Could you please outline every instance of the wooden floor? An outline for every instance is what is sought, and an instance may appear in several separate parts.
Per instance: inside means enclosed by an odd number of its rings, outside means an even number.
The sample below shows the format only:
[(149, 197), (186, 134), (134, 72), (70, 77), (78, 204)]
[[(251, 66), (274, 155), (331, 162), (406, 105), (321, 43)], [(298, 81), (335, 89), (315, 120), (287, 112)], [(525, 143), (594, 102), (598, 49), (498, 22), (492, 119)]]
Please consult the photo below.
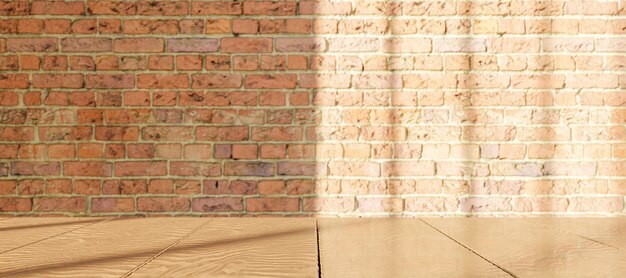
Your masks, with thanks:
[(621, 277), (626, 277), (626, 218), (484, 218), (364, 219), (255, 218), (0, 218), (0, 277), (302, 277)]

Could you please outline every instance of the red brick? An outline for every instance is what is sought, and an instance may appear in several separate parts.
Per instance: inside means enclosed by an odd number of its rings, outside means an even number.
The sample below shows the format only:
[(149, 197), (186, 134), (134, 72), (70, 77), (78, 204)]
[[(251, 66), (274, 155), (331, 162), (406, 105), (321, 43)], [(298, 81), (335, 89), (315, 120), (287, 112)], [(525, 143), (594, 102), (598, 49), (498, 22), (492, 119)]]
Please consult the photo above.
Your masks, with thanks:
[(156, 126), (152, 127), (147, 127), (143, 128), (142, 133), (142, 137), (144, 140), (159, 141), (191, 141), (193, 137), (192, 131), (192, 127), (166, 126)]
[(31, 127), (0, 127), (0, 141), (30, 141), (34, 140), (34, 129)]
[(77, 176), (95, 176), (93, 177), (112, 176), (112, 164), (107, 162), (91, 161), (68, 161), (63, 163), (63, 171), (64, 175)]
[(134, 83), (134, 76), (130, 74), (92, 74), (85, 77), (86, 88), (113, 88), (117, 89), (124, 88), (133, 88), (135, 84)]
[(267, 1), (258, 1), (253, 2), (243, 2), (243, 13), (247, 15), (267, 15), (282, 16), (295, 15), (297, 10), (297, 2), (293, 1), (273, 2)]
[(254, 212), (290, 212), (299, 211), (299, 198), (250, 198), (246, 200), (246, 207), (247, 211)]
[(262, 89), (285, 88), (295, 88), (297, 84), (297, 76), (292, 74), (257, 74), (246, 76), (245, 85), (246, 88), (257, 89)]
[(86, 202), (85, 198), (81, 197), (59, 197), (55, 198), (34, 198), (32, 207), (33, 211), (44, 212), (84, 212), (86, 209)]
[(32, 3), (31, 14), (40, 15), (81, 15), (85, 14), (85, 9), (83, 1), (74, 1), (70, 2), (60, 1), (36, 1)]
[(0, 195), (15, 195), (17, 191), (17, 184), (15, 180), (0, 180)]
[(241, 145), (237, 144), (232, 146), (232, 158), (237, 159), (256, 159), (258, 156), (258, 146), (256, 145)]
[(31, 210), (32, 204), (32, 200), (29, 198), (27, 198), (3, 197), (5, 198), (0, 198), (0, 211), (3, 212), (26, 212)]
[(196, 140), (201, 141), (238, 141), (247, 140), (249, 137), (248, 128), (243, 126), (221, 127), (198, 126), (196, 129)]
[(40, 19), (20, 19), (19, 21), (18, 19), (17, 32), (21, 33), (41, 34), (43, 29), (43, 25), (44, 21)]
[(164, 51), (164, 40), (160, 38), (118, 38), (113, 43), (113, 51), (116, 52), (128, 53), (137, 52), (146, 52), (151, 53)]
[(70, 27), (72, 32), (72, 33), (79, 34), (95, 34), (97, 31), (97, 21), (94, 19), (79, 19), (72, 21), (72, 22)]
[(142, 0), (137, 3), (137, 14), (142, 15), (150, 15), (161, 16), (165, 15), (169, 16), (176, 15), (185, 15), (189, 13), (189, 3), (185, 1), (150, 1)]
[(30, 11), (29, 2), (30, 1), (20, 0), (15, 0), (13, 1), (4, 1), (0, 2), (0, 15), (5, 16), (9, 16), (28, 15)]
[(261, 145), (260, 156), (261, 158), (268, 159), (285, 158), (286, 156), (286, 145), (283, 144), (279, 145), (273, 145), (263, 144), (265, 145)]
[(39, 195), (44, 193), (44, 185), (43, 180), (35, 179), (23, 179), (18, 181), (18, 194), (21, 195)]
[(105, 158), (113, 159), (114, 158), (124, 158), (125, 156), (125, 145), (121, 144), (107, 144), (105, 147)]
[(257, 20), (253, 19), (234, 19), (232, 23), (233, 27), (232, 26), (233, 33), (238, 34), (255, 34), (259, 32), (259, 25)]
[(113, 141), (137, 141), (139, 136), (139, 131), (138, 127), (110, 127), (100, 126), (95, 128), (95, 136), (96, 140)]
[(201, 70), (202, 68), (202, 63), (203, 59), (202, 56), (196, 55), (180, 55), (176, 57), (176, 68), (179, 70)]
[(206, 34), (226, 34), (231, 33), (231, 31), (230, 27), (231, 21), (228, 19), (207, 19), (206, 23), (205, 30), (204, 30)]
[(74, 193), (84, 195), (99, 195), (100, 193), (100, 181), (98, 180), (75, 180), (74, 183)]
[(123, 194), (143, 194), (147, 193), (147, 181), (142, 179), (132, 179), (130, 180), (121, 180), (120, 187), (120, 193)]
[(22, 176), (49, 176), (56, 175), (60, 174), (60, 163), (56, 162), (33, 162), (19, 161), (11, 162), (11, 175)]
[(283, 52), (317, 52), (325, 50), (326, 46), (326, 41), (321, 38), (277, 38), (276, 41), (276, 51)]
[(115, 176), (163, 176), (167, 174), (166, 162), (162, 161), (138, 161), (134, 162), (128, 161), (115, 162)]
[(127, 153), (129, 158), (153, 158), (154, 156), (154, 145), (150, 144), (128, 144), (127, 147)]
[(46, 185), (45, 190), (46, 194), (71, 194), (72, 192), (72, 181), (69, 179), (49, 179), (46, 181)]
[(45, 149), (46, 146), (43, 144), (24, 144), (20, 145), (19, 153), (19, 157), (23, 159), (45, 159), (46, 152)]
[(238, 74), (196, 74), (192, 76), (192, 83), (191, 87), (195, 89), (210, 88), (237, 88), (241, 87), (242, 81), (242, 76)]
[(168, 52), (213, 52), (217, 51), (219, 40), (210, 38), (206, 39), (198, 38), (175, 38), (173, 39), (168, 39), (167, 43), (168, 47)]
[(154, 212), (166, 212), (189, 211), (190, 209), (190, 200), (187, 198), (174, 197), (170, 198), (162, 197), (142, 197), (137, 200), (137, 211)]
[(39, 127), (39, 140), (56, 141), (81, 140), (89, 140), (92, 136), (92, 128), (87, 126), (59, 126), (57, 127), (51, 126), (47, 127)]
[(183, 34), (202, 34), (204, 31), (204, 20), (202, 19), (184, 19), (179, 21), (179, 25), (180, 33)]
[(122, 1), (108, 1), (92, 0), (87, 1), (87, 12), (92, 15), (134, 15), (136, 11), (136, 5), (134, 2)]
[(220, 45), (220, 50), (225, 53), (255, 53), (272, 52), (272, 39), (268, 38), (222, 38)]
[(0, 144), (0, 159), (4, 159), (17, 158), (18, 156), (19, 145), (15, 144)]
[(98, 24), (97, 28), (98, 32), (102, 33), (103, 34), (117, 34), (121, 33), (121, 21), (122, 20), (113, 18), (114, 19), (108, 18), (99, 18), (98, 20)]
[(236, 195), (256, 195), (257, 193), (257, 181), (251, 180), (232, 180), (229, 185), (230, 189), (230, 193)]
[(139, 74), (137, 77), (137, 87), (140, 88), (155, 89), (178, 88), (189, 88), (189, 79), (188, 75), (184, 74)]
[(197, 212), (224, 212), (243, 211), (243, 199), (235, 197), (212, 197), (210, 198), (196, 198), (192, 200), (192, 211)]
[(196, 15), (235, 15), (242, 14), (242, 9), (243, 5), (241, 2), (221, 1), (209, 2), (197, 1), (193, 1), (191, 8), (191, 14)]
[(322, 164), (318, 165), (315, 161), (307, 162), (299, 161), (295, 161), (291, 162), (287, 161), (288, 162), (278, 162), (278, 175), (293, 176), (315, 176), (318, 172), (318, 168)]
[(156, 147), (155, 153), (155, 157), (160, 158), (180, 158), (181, 156), (181, 146), (178, 144), (157, 144)]
[(188, 145), (184, 145), (184, 158), (189, 159), (199, 160), (206, 159), (210, 159), (211, 157), (211, 148), (212, 148), (210, 144), (192, 144)]
[(0, 74), (0, 88), (4, 88), (13, 89), (28, 88), (29, 84), (28, 75), (20, 74)]
[(135, 210), (134, 205), (134, 198), (93, 198), (91, 201), (91, 212), (131, 212)]
[(34, 74), (33, 77), (33, 87), (38, 88), (83, 88), (83, 74)]
[(112, 47), (112, 43), (111, 39), (107, 38), (65, 38), (61, 40), (61, 50), (64, 52), (106, 52), (111, 51)]
[(271, 163), (263, 162), (224, 162), (224, 175), (229, 176), (271, 176), (275, 174), (275, 165)]
[(146, 192), (153, 194), (173, 194), (174, 192), (174, 187), (173, 180), (162, 179), (158, 179), (156, 180), (154, 179), (149, 181), (148, 187), (148, 191)]
[(65, 34), (70, 32), (70, 24), (69, 20), (59, 19), (49, 19), (44, 21), (45, 23), (43, 32), (51, 34)]
[(52, 159), (67, 158), (74, 158), (76, 154), (75, 150), (75, 146), (72, 144), (52, 144), (48, 146), (48, 157)]
[(301, 140), (303, 136), (303, 132), (302, 128), (298, 127), (253, 127), (252, 130), (252, 140), (257, 141), (297, 141)]
[(219, 176), (221, 173), (221, 168), (219, 164), (210, 162), (192, 162), (172, 161), (170, 167), (170, 174), (176, 176)]

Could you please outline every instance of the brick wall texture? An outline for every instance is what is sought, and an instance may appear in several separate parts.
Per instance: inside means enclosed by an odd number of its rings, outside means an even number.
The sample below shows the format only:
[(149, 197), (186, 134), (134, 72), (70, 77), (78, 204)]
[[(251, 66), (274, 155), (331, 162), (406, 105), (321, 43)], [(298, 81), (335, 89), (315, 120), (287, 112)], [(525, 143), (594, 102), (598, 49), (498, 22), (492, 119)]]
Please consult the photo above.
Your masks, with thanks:
[(372, 216), (499, 215), (503, 216), (558, 215), (623, 215), (626, 190), (626, 1), (454, 1), (341, 1), (210, 1), (80, 0), (76, 1), (0, 0), (0, 215), (229, 215)]

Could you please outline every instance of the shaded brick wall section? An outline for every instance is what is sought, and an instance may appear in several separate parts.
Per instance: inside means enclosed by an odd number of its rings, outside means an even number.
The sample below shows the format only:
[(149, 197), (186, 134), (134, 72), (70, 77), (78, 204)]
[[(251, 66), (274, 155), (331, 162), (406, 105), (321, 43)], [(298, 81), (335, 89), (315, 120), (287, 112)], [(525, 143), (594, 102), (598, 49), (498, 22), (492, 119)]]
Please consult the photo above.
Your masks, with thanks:
[(0, 0), (0, 214), (39, 215), (261, 215), (415, 216), (452, 215), (623, 215), (626, 185), (626, 2), (622, 1), (255, 1), (204, 1), (86, 0), (48, 1)]

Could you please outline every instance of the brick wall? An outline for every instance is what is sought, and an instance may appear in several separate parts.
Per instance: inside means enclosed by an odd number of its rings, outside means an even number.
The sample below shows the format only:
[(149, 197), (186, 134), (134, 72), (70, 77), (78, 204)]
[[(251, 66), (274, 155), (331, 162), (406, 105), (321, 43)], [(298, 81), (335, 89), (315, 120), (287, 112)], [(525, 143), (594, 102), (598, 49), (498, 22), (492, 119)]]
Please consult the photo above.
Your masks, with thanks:
[(1, 0), (0, 11), (0, 213), (34, 215), (255, 214), (294, 215), (530, 215), (534, 214), (603, 215), (624, 214), (626, 179), (626, 1), (276, 1), (77, 1)]

